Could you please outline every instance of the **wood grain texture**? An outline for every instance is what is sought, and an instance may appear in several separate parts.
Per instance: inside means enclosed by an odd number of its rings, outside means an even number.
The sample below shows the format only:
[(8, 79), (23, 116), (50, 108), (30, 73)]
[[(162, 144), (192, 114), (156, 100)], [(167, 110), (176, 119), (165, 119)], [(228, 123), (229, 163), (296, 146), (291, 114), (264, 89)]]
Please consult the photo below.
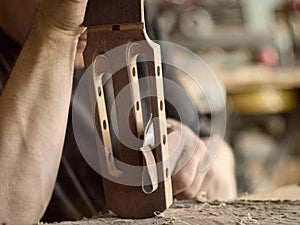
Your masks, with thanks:
[(122, 24), (142, 22), (142, 1), (132, 0), (89, 0), (88, 2), (86, 14), (84, 22), (84, 26), (95, 26), (99, 25), (118, 24)]

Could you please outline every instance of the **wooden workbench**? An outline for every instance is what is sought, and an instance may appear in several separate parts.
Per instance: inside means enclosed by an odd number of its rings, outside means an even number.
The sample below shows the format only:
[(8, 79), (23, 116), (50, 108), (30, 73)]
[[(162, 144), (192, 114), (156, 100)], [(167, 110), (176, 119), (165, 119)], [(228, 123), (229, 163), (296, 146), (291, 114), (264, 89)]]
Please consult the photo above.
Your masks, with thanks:
[[(220, 202), (216, 201), (212, 202), (186, 201), (176, 201), (170, 209), (162, 213), (157, 212), (155, 217), (143, 220), (121, 219), (111, 214), (90, 219), (85, 219), (81, 221), (71, 222), (61, 222), (56, 225), (87, 225), (128, 224), (138, 224), (136, 225), (147, 224), (151, 225), (158, 224), (172, 224), (176, 225), (187, 224), (216, 224), (220, 225), (235, 224), (245, 225), (260, 224), (258, 225), (283, 224), (292, 225), (300, 224), (300, 185), (293, 185), (270, 192), (261, 196), (267, 198), (273, 199), (271, 200), (256, 200), (261, 197), (259, 195), (247, 196), (243, 196), (243, 201), (242, 199), (230, 202)], [(284, 196), (286, 200), (279, 199)], [(133, 204), (129, 200), (129, 204)]]
[(217, 78), (223, 83), (228, 93), (232, 93), (241, 92), (268, 85), (273, 87), (285, 89), (291, 89), (300, 88), (300, 66), (296, 67), (280, 68), (272, 68), (256, 65), (251, 66), (247, 66), (238, 68), (231, 69), (227, 68), (228, 69), (211, 68)]
[(142, 220), (122, 219), (112, 216), (105, 216), (97, 218), (74, 222), (63, 222), (56, 225), (92, 225), (125, 224), (138, 224), (136, 225), (145, 224), (189, 224), (217, 224), (221, 225), (236, 224), (287, 224), (287, 225), (300, 224), (300, 200), (296, 201), (238, 201), (226, 203), (216, 202), (210, 202), (180, 201), (174, 203), (172, 208), (160, 214), (158, 213), (156, 217)]

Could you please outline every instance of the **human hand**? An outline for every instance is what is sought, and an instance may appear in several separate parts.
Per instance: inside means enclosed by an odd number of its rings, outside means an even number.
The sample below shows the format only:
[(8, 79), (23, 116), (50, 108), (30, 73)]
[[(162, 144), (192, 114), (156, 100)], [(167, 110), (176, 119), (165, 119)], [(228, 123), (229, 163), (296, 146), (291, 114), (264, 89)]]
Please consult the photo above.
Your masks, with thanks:
[(178, 199), (195, 199), (201, 191), (207, 192), (210, 199), (226, 200), (235, 197), (236, 193), (234, 170), (234, 159), (231, 150), (228, 145), (223, 143), (220, 148), (220, 152), (216, 159), (210, 167), (204, 171), (199, 171), (199, 166), (205, 155), (207, 149), (206, 145), (209, 140), (202, 140), (197, 136), (193, 132), (191, 129), (175, 120), (168, 119), (168, 121), (173, 127), (173, 132), (170, 133), (168, 137), (169, 149), (169, 153), (171, 157), (171, 163), (175, 161), (176, 164), (171, 165), (172, 174), (173, 194)]
[[(171, 162), (177, 162), (171, 166), (173, 173), (172, 179), (173, 191), (174, 196), (178, 199), (193, 199), (198, 195), (199, 191), (206, 188), (213, 175), (210, 170), (203, 172), (199, 172), (199, 165), (206, 152), (206, 147), (204, 142), (195, 135), (191, 129), (177, 121), (168, 119), (168, 123), (172, 124), (173, 130), (168, 136), (169, 152), (172, 158)], [(175, 153), (176, 160), (173, 159)]]
[[(212, 200), (234, 200), (237, 196), (237, 190), (235, 172), (235, 162), (233, 153), (231, 147), (227, 143), (223, 141), (221, 143), (219, 152), (212, 164), (210, 168), (213, 172), (213, 176), (208, 186), (206, 191), (207, 195), (207, 199)], [(202, 140), (204, 140), (205, 144), (208, 144), (210, 138), (206, 138)], [(214, 136), (213, 135), (212, 139), (216, 139), (220, 137)]]

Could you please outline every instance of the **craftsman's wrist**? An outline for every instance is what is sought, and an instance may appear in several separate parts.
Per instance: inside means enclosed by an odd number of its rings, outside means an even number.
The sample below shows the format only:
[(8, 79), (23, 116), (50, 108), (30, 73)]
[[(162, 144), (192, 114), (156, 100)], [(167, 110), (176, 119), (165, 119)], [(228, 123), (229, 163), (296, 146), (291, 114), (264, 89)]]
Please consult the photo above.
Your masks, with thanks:
[(51, 39), (56, 40), (62, 40), (77, 41), (81, 33), (82, 34), (86, 28), (84, 27), (79, 27), (76, 29), (72, 30), (68, 30), (62, 29), (55, 25), (53, 21), (51, 21), (50, 17), (49, 19), (45, 18), (46, 17), (40, 14), (39, 14), (36, 19), (32, 29), (42, 33), (42, 35), (46, 36)]
[(71, 34), (68, 32), (63, 31), (48, 23), (43, 20), (36, 19), (34, 23), (27, 39), (23, 47), (23, 52), (22, 50), (21, 55), (25, 55), (30, 61), (37, 62), (44, 61), (44, 65), (48, 64), (53, 68), (60, 68), (59, 71), (64, 71), (71, 70), (74, 65), (75, 56), (78, 42), (79, 35)]
[(77, 37), (86, 29), (82, 26), (84, 17), (87, 0), (66, 0), (62, 1), (56, 0), (45, 0), (41, 2), (37, 15), (37, 22), (42, 24), (51, 30), (64, 35), (73, 37)]

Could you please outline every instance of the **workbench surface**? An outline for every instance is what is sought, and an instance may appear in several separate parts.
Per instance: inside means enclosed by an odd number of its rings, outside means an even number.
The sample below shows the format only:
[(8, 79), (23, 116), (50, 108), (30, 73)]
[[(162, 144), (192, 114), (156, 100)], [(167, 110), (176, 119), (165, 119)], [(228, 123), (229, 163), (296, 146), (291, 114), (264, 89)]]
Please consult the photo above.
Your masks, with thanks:
[(237, 69), (229, 69), (211, 68), (217, 78), (223, 83), (228, 93), (238, 93), (243, 92), (249, 90), (257, 89), (259, 87), (271, 86), (275, 88), (287, 89), (291, 89), (300, 88), (300, 67), (279, 68), (275, 69), (270, 68), (262, 66), (250, 66), (246, 67), (242, 67)]
[(208, 202), (186, 201), (176, 201), (170, 209), (162, 213), (157, 212), (155, 217), (143, 220), (121, 219), (112, 215), (102, 216), (96, 218), (73, 222), (61, 222), (56, 225), (84, 225), (129, 224), (138, 224), (136, 225), (147, 224), (151, 225), (158, 224), (174, 224), (178, 225), (185, 224), (216, 224), (220, 225), (237, 224), (245, 225), (260, 224), (260, 225), (267, 224), (287, 224), (291, 225), (296, 224), (300, 224), (300, 200), (290, 200), (264, 201), (250, 200), (239, 200), (231, 202)]

